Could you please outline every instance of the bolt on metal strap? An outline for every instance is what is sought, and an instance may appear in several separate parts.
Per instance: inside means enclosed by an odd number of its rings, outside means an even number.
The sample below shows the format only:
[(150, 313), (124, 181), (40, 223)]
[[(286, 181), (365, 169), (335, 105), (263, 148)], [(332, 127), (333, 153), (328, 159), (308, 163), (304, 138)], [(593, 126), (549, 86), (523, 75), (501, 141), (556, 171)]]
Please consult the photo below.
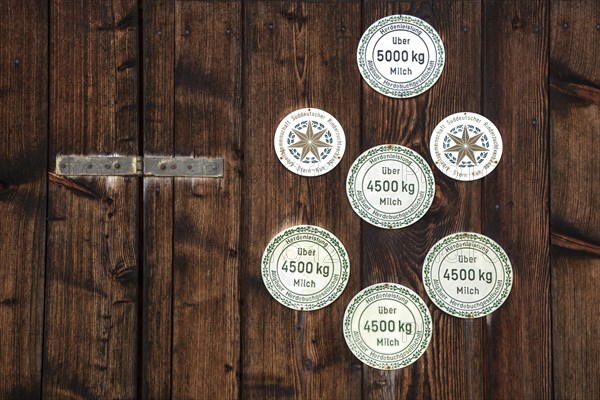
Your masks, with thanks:
[(224, 162), (222, 158), (209, 158), (146, 156), (89, 156), (59, 155), (56, 159), (56, 174), (64, 176), (144, 176), (167, 177), (223, 177)]

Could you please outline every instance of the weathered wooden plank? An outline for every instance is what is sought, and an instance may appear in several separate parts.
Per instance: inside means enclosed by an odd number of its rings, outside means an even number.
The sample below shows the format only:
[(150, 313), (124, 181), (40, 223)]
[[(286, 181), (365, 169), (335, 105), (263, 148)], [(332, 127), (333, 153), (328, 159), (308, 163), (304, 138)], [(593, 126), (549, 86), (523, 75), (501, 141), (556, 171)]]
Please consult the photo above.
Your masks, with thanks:
[[(43, 372), (43, 397), (48, 399), (81, 398), (109, 398), (132, 399), (136, 397), (137, 372), (138, 298), (138, 264), (137, 215), (138, 179), (121, 177), (68, 179), (54, 177), (49, 184), (46, 303)], [(71, 1), (53, 2), (50, 6), (50, 157), (52, 161), (57, 154), (112, 154), (136, 155), (138, 150), (137, 81), (137, 1)]]
[(40, 398), (41, 383), (42, 339), (46, 220), (47, 110), (47, 76), (48, 54), (46, 37), (48, 26), (47, 7), (42, 7), (34, 1), (9, 1), (0, 3), (0, 216), (0, 252), (2, 259), (0, 276), (0, 399)]
[(600, 397), (600, 352), (598, 314), (597, 305), (600, 299), (597, 288), (600, 283), (600, 218), (597, 210), (600, 193), (600, 160), (597, 149), (600, 126), (600, 67), (598, 62), (600, 22), (600, 3), (585, 1), (554, 1), (551, 8), (550, 25), (551, 40), (550, 61), (551, 190), (551, 222), (554, 238), (552, 255), (553, 337), (554, 395), (557, 399), (583, 399)]
[(484, 23), (483, 56), (483, 114), (497, 126), (503, 138), (504, 150), (502, 158), (496, 170), (484, 180), (484, 233), (501, 244), (511, 258), (514, 274), (514, 284), (509, 298), (501, 308), (486, 318), (485, 337), (486, 396), (490, 398), (514, 399), (533, 398), (542, 399), (551, 397), (550, 274), (549, 260), (548, 175), (547, 79), (548, 41), (548, 1), (486, 1), (483, 5)]
[[(360, 3), (356, 1), (341, 4), (305, 2), (247, 2), (244, 22), (246, 61), (244, 79), (245, 107), (243, 244), (246, 263), (242, 264), (242, 332), (243, 366), (242, 397), (252, 399), (278, 398), (315, 399), (351, 399), (360, 397), (361, 366), (352, 356), (343, 339), (342, 320), (346, 304), (359, 289), (360, 267), (360, 225), (345, 197), (345, 179), (350, 165), (358, 154), (360, 141), (360, 79), (355, 60), (355, 47), (360, 35)], [(262, 282), (259, 262), (269, 240), (280, 231), (298, 224), (311, 224), (320, 226), (332, 232), (342, 241), (349, 253), (351, 266), (350, 281), (341, 297), (325, 308), (309, 312), (294, 311), (283, 306), (271, 297)], [(312, 178), (298, 176), (287, 170), (277, 159), (273, 146), (273, 139), (278, 123), (290, 112), (303, 107), (316, 107), (329, 112), (340, 122), (345, 131), (347, 142), (345, 155), (337, 167), (323, 176)]]
[(599, 297), (597, 288), (600, 283), (600, 264), (597, 256), (592, 257), (588, 255), (561, 249), (552, 249), (553, 281), (553, 337), (554, 393), (555, 399), (591, 399), (598, 398), (600, 394), (600, 384), (597, 379), (600, 374), (600, 347), (598, 343), (598, 306)]
[(175, 155), (223, 157), (225, 168), (223, 178), (207, 178), (203, 179), (175, 178), (174, 195), (174, 279), (172, 398), (236, 398), (238, 394), (238, 382), (240, 351), (238, 273), (240, 262), (238, 246), (239, 242), (241, 198), (240, 157), (242, 120), (241, 105), (241, 51), (242, 47), (241, 2), (197, 2), (177, 1), (175, 9), (175, 122)]
[[(142, 399), (169, 399), (171, 395), (172, 335), (173, 277), (173, 178), (144, 178), (143, 231), (144, 248), (143, 289), (143, 327), (142, 338), (143, 342), (142, 377)], [(144, 155), (174, 155), (174, 82), (175, 30), (175, 0), (152, 0), (144, 2), (142, 18), (143, 24), (143, 131)]]
[[(363, 150), (384, 143), (402, 144), (421, 154), (433, 168), (436, 181), (436, 196), (428, 213), (414, 225), (393, 231), (382, 229), (363, 223), (363, 287), (383, 281), (398, 282), (413, 289), (430, 304), (421, 280), (422, 265), (427, 252), (434, 243), (449, 234), (461, 231), (479, 231), (481, 227), (481, 182), (459, 182), (448, 177), (435, 168), (429, 154), (429, 139), (434, 128), (445, 116), (462, 111), (480, 112), (481, 7), (478, 3), (469, 1), (392, 3), (383, 1), (365, 1), (364, 6), (363, 30), (382, 17), (395, 14), (407, 14), (416, 16), (430, 23), (440, 34), (446, 50), (446, 64), (440, 80), (427, 92), (411, 99), (394, 99), (380, 95), (363, 82)], [(426, 398), (481, 398), (483, 394), (482, 379), (482, 320), (463, 320), (449, 316), (432, 305), (431, 310), (434, 323), (433, 339), (427, 351), (416, 363), (397, 371), (381, 371), (366, 367), (364, 371), (363, 394), (367, 399)]]
[(172, 178), (145, 178), (144, 183), (144, 237), (143, 302), (142, 363), (141, 367), (142, 375), (142, 399), (169, 399), (171, 394), (172, 331), (172, 303), (173, 299), (172, 274), (173, 245), (172, 241), (173, 217), (173, 187)]
[(552, 154), (551, 182), (552, 186), (552, 226), (555, 231), (596, 243), (600, 242), (600, 216), (596, 208), (600, 184), (598, 180), (600, 161), (597, 156), (581, 157), (585, 150), (595, 149), (600, 118), (598, 117), (600, 108), (600, 70), (597, 53), (600, 49), (598, 45), (600, 6), (597, 2), (575, 1), (571, 2), (557, 1), (553, 3), (551, 17), (550, 90)]

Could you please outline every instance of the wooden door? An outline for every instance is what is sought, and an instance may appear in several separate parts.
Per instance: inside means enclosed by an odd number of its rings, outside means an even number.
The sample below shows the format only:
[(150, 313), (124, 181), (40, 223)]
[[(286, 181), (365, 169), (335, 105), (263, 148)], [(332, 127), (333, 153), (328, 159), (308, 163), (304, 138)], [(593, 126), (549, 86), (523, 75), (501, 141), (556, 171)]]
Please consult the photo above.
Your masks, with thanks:
[[(399, 398), (592, 399), (600, 397), (598, 287), (600, 283), (599, 177), (600, 81), (600, 3), (591, 0), (311, 1), (63, 0), (10, 0), (0, 3), (0, 291), (0, 399), (395, 399)], [(484, 233), (502, 245), (512, 261), (515, 277), (509, 300), (491, 316), (471, 320), (456, 319), (433, 306), (422, 285), (421, 270), (427, 250), (442, 237), (460, 230)], [(416, 291), (428, 304), (434, 323), (433, 339), (424, 355), (408, 368), (383, 372), (363, 365), (348, 349), (342, 334), (342, 316), (351, 298), (365, 286), (384, 281), (398, 282)], [(349, 251), (351, 278), (341, 297), (328, 307), (312, 312), (291, 311), (274, 300), (263, 285), (259, 264), (267, 242), (280, 230), (298, 224), (314, 224), (335, 233)], [(430, 211), (416, 224), (391, 232), (362, 222), (347, 202), (344, 183), (351, 164), (363, 150), (384, 143), (400, 143), (420, 153), (434, 169), (437, 193)], [(447, 52), (442, 78), (426, 93), (409, 99), (393, 99), (377, 93), (362, 80), (356, 65), (356, 48), (363, 31), (377, 19), (402, 12), (424, 19), (439, 32)], [(436, 124), (447, 115), (462, 111), (480, 112), (495, 123), (503, 136), (504, 153), (497, 170), (480, 181), (459, 183), (436, 170), (429, 155), (429, 137)], [(347, 147), (339, 166), (321, 177), (307, 178), (293, 174), (281, 165), (273, 149), (273, 132), (285, 114), (302, 107), (320, 107), (335, 116), (346, 131)], [(59, 154), (216, 157), (224, 160), (223, 178), (149, 177), (67, 177), (55, 174), (55, 158)]]

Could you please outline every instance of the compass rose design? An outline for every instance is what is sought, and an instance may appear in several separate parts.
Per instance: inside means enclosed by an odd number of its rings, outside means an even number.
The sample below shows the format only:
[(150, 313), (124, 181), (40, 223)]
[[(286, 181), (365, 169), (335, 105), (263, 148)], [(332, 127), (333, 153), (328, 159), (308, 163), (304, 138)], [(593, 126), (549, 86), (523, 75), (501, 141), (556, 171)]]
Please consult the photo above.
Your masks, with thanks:
[(302, 108), (289, 113), (279, 124), (275, 132), (274, 145), (277, 157), (284, 167), (297, 175), (313, 177), (323, 175), (337, 166), (342, 158), (346, 145), (346, 139), (343, 129), (338, 121), (330, 114), (323, 110), (312, 108)]
[(321, 161), (320, 148), (324, 148), (328, 149), (333, 147), (332, 144), (322, 141), (321, 139), (328, 131), (327, 127), (315, 133), (313, 129), (313, 121), (308, 121), (306, 133), (304, 133), (296, 129), (292, 128), (292, 133), (296, 135), (299, 140), (288, 147), (292, 148), (301, 149), (300, 161), (304, 161), (311, 152), (319, 163)]
[(444, 149), (444, 152), (457, 152), (456, 160), (456, 164), (460, 166), (462, 159), (468, 158), (474, 165), (478, 165), (481, 160), (476, 157), (475, 152), (486, 152), (490, 149), (479, 145), (477, 143), (483, 134), (483, 132), (479, 132), (470, 138), (469, 136), (467, 124), (463, 126), (462, 136), (455, 135), (448, 133), (448, 136), (454, 141), (455, 145)]
[(430, 140), (430, 153), (433, 160), (440, 171), (451, 178), (461, 181), (473, 181), (484, 177), (489, 174), (497, 167), (502, 155), (502, 138), (498, 129), (489, 119), (476, 113), (468, 112), (460, 112), (448, 116), (438, 123), (432, 133)]

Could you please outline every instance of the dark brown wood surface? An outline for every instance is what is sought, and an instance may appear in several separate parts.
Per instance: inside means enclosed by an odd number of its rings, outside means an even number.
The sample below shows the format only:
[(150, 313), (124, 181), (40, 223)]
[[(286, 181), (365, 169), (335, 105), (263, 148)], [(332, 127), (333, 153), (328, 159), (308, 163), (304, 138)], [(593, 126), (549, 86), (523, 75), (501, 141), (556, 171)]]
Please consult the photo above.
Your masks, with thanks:
[(240, 353), (239, 334), (240, 330), (238, 281), (239, 265), (241, 191), (240, 187), (241, 101), (241, 2), (176, 2), (175, 15), (175, 107), (174, 143), (176, 155), (222, 157), (225, 166), (223, 179), (204, 178), (200, 179), (175, 178), (174, 195), (173, 318), (172, 398), (236, 398), (238, 394), (238, 380)]
[[(244, 133), (244, 170), (243, 257), (241, 281), (242, 293), (242, 397), (254, 399), (276, 398), (329, 399), (335, 398), (346, 399), (360, 398), (361, 366), (353, 357), (345, 344), (341, 327), (345, 306), (360, 287), (360, 224), (345, 198), (345, 178), (351, 162), (358, 154), (360, 142), (360, 77), (355, 65), (355, 47), (360, 34), (360, 3), (295, 3), (262, 1), (246, 3), (245, 18)], [(260, 261), (266, 245), (280, 230), (299, 224), (318, 225), (335, 234), (345, 246), (349, 254), (351, 267), (350, 280), (343, 294), (330, 306), (311, 312), (294, 311), (276, 302), (266, 290), (261, 278)], [(336, 117), (344, 129), (347, 141), (345, 156), (335, 169), (323, 176), (311, 178), (302, 177), (287, 170), (278, 160), (273, 148), (273, 137), (278, 124), (289, 112), (306, 107), (321, 108)]]
[(45, 169), (47, 160), (47, 77), (48, 55), (47, 40), (48, 20), (47, 9), (37, 7), (36, 2), (15, 0), (0, 2), (0, 259), (0, 398), (39, 398), (41, 391), (41, 365), (43, 326), (44, 267), (46, 239), (46, 196), (47, 186)]
[(484, 1), (483, 72), (482, 112), (497, 126), (502, 135), (504, 148), (502, 158), (496, 170), (485, 179), (483, 186), (483, 233), (495, 240), (506, 250), (512, 263), (514, 278), (510, 296), (502, 307), (485, 318), (485, 397), (507, 399), (543, 399), (552, 397), (549, 242), (548, 126), (547, 121), (548, 2), (523, 0), (519, 1)]
[[(0, 257), (0, 399), (398, 399), (595, 399), (600, 397), (599, 295), (600, 273), (600, 214), (596, 210), (600, 193), (600, 67), (600, 3), (590, 0), (255, 1), (121, 0), (9, 1), (0, 3)], [(445, 235), (464, 230), (485, 233), (503, 245), (513, 263), (514, 286), (503, 307), (485, 318), (465, 320), (448, 316), (429, 301), (420, 279), (423, 260), (430, 247)], [(401, 371), (381, 371), (362, 365), (346, 347), (341, 326), (346, 304), (361, 288), (387, 280), (411, 287), (426, 300), (434, 321), (433, 339), (423, 358)], [(341, 297), (328, 307), (312, 312), (293, 311), (279, 304), (268, 293), (261, 279), (260, 260), (267, 242), (282, 229), (298, 224), (315, 224), (333, 232), (344, 243), (351, 261), (350, 282)], [(352, 212), (344, 191), (349, 166), (363, 150), (383, 143), (398, 143), (416, 150), (433, 167), (437, 193), (430, 211), (416, 224), (393, 232), (373, 227)], [(446, 50), (446, 66), (434, 88), (412, 99), (394, 99), (380, 95), (363, 82), (356, 65), (356, 48), (363, 31), (375, 20), (399, 12), (423, 18), (439, 32)], [(479, 112), (494, 122), (502, 134), (505, 152), (496, 170), (479, 182), (458, 182), (437, 171), (428, 153), (431, 130), (444, 116), (461, 111)], [(318, 107), (336, 116), (346, 132), (347, 148), (341, 163), (328, 174), (310, 179), (293, 174), (278, 161), (272, 146), (275, 128), (289, 112), (302, 107)], [(224, 178), (61, 177), (53, 174), (57, 154), (170, 155), (224, 157)]]
[(600, 301), (600, 293), (597, 288), (600, 284), (600, 214), (598, 210), (600, 195), (600, 160), (597, 149), (600, 141), (600, 8), (600, 2), (552, 3), (550, 19), (551, 42), (550, 53), (550, 98), (551, 150), (550, 156), (551, 178), (552, 275), (554, 394), (557, 399), (595, 399), (600, 392), (600, 349), (597, 338), (600, 333), (600, 319), (597, 305)]
[[(143, 180), (143, 214), (141, 230), (143, 234), (143, 299), (142, 308), (143, 332), (142, 336), (141, 399), (169, 399), (171, 395), (173, 309), (173, 218), (174, 197), (173, 178), (147, 178)], [(141, 63), (143, 78), (142, 108), (143, 128), (143, 155), (174, 156), (174, 104), (175, 10), (175, 1), (145, 1), (140, 24), (142, 31), (142, 56)]]
[(241, 3), (175, 2), (146, 2), (144, 10), (144, 154), (223, 157), (226, 165), (223, 179), (146, 178), (144, 186), (145, 212), (144, 331), (142, 391), (144, 398), (168, 398), (237, 397), (240, 358), (239, 329), (239, 296), (238, 292), (241, 160)]
[[(138, 372), (138, 280), (139, 266), (137, 233), (138, 215), (138, 178), (120, 177), (94, 177), (70, 179), (51, 175), (48, 194), (48, 222), (43, 367), (43, 397), (54, 399), (77, 398), (135, 398)], [(137, 3), (133, 1), (63, 1), (50, 4), (50, 131), (49, 156), (51, 161), (59, 154), (136, 154), (138, 149), (137, 77)]]
[[(481, 55), (481, 7), (471, 2), (442, 2), (434, 4), (423, 2), (393, 4), (375, 1), (364, 3), (363, 30), (381, 17), (403, 13), (417, 16), (431, 24), (440, 33), (447, 55), (446, 66), (436, 85), (426, 93), (410, 99), (394, 99), (382, 96), (363, 82), (363, 150), (384, 143), (398, 143), (413, 149), (433, 165), (429, 152), (429, 137), (435, 126), (446, 116), (461, 111), (480, 112), (480, 66), (476, 63), (463, 62), (466, 58), (477, 61)], [(436, 184), (436, 195), (429, 211), (421, 220), (405, 228), (393, 231), (385, 230), (363, 223), (363, 287), (380, 282), (397, 282), (414, 290), (423, 298), (428, 299), (421, 281), (421, 268), (427, 252), (433, 244), (448, 234), (463, 231), (481, 231), (481, 182), (458, 182), (434, 169)], [(433, 338), (427, 351), (418, 361), (406, 368), (393, 372), (364, 368), (363, 395), (368, 399), (427, 398), (482, 398), (482, 320), (459, 320), (430, 305), (434, 326)]]

